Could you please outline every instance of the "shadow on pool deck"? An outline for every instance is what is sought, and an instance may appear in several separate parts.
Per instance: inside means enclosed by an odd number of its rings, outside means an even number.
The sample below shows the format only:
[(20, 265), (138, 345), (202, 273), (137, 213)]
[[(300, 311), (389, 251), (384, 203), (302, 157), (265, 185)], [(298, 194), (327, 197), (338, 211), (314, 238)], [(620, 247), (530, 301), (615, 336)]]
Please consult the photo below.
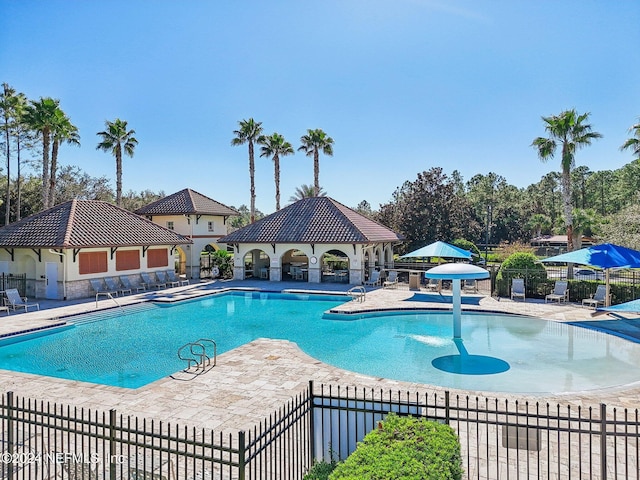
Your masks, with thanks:
[(617, 336), (636, 343), (640, 343), (640, 318), (632, 319), (621, 318), (614, 320), (601, 320), (569, 322), (570, 325), (577, 326), (598, 331)]

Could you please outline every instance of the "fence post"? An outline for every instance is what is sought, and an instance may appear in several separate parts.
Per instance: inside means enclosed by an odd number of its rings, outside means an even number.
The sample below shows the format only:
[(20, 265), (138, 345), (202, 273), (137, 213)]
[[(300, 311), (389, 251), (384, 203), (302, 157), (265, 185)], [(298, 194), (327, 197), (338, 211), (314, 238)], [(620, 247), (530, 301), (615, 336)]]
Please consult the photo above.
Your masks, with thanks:
[(109, 414), (109, 472), (110, 480), (116, 480), (116, 464), (115, 460), (116, 456), (115, 448), (116, 432), (116, 409), (110, 409)]
[(447, 389), (445, 392), (445, 421), (448, 426), (450, 423), (450, 393)]
[(245, 480), (246, 458), (246, 450), (245, 435), (245, 431), (242, 430), (238, 432), (238, 480)]
[[(14, 441), (14, 424), (13, 411), (14, 399), (13, 392), (7, 392), (7, 426), (8, 454), (10, 459), (12, 458)], [(13, 461), (6, 462), (7, 468), (7, 476), (8, 480), (13, 480)]]
[(315, 431), (314, 408), (314, 385), (313, 380), (309, 380), (308, 391), (308, 397), (307, 401), (309, 406), (309, 428), (308, 430), (310, 438), (309, 439), (309, 456), (310, 464), (308, 465), (313, 465), (314, 460), (315, 444)]
[(607, 476), (607, 462), (606, 458), (607, 450), (607, 435), (606, 408), (606, 404), (600, 403), (600, 416), (601, 424), (600, 431), (601, 435), (600, 444), (600, 455), (601, 479), (606, 480)]

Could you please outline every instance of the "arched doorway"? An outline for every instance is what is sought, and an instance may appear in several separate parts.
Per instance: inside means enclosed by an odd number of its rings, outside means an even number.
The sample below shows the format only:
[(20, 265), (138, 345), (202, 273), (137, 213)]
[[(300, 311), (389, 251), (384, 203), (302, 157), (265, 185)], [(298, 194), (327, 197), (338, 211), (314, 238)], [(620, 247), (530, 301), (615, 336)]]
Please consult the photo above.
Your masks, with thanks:
[(321, 282), (340, 283), (349, 283), (349, 271), (350, 265), (348, 255), (340, 250), (334, 249), (323, 254), (321, 258)]
[(245, 254), (244, 259), (244, 279), (250, 278), (269, 279), (269, 274), (270, 258), (263, 250), (257, 249), (253, 249)]
[(185, 251), (180, 247), (176, 247), (174, 251), (174, 267), (176, 272), (181, 275), (186, 274), (186, 262), (187, 256)]
[(296, 249), (292, 249), (285, 252), (281, 257), (282, 269), (282, 280), (308, 281), (308, 270), (309, 266), (308, 261), (308, 256), (302, 251)]

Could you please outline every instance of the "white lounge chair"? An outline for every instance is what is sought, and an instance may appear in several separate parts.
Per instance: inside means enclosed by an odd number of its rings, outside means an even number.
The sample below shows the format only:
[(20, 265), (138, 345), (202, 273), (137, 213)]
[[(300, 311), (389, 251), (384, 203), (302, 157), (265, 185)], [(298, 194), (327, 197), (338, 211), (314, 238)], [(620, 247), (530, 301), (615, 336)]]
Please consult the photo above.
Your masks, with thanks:
[(362, 285), (369, 286), (379, 286), (380, 284), (380, 271), (376, 270), (374, 270), (371, 274), (369, 280), (364, 281)]
[(477, 283), (476, 280), (472, 279), (465, 279), (464, 283), (462, 288), (463, 292), (474, 293), (478, 293)]
[(162, 271), (156, 271), (156, 276), (160, 285), (164, 285), (164, 287), (170, 286), (174, 286), (172, 282), (168, 280), (166, 272)]
[(39, 310), (39, 303), (27, 303), (27, 297), (21, 297), (17, 289), (13, 288), (14, 289), (7, 289), (5, 292), (5, 297), (7, 304), (7, 306), (14, 310), (14, 311), (19, 308), (24, 308), (26, 313), (29, 307), (36, 307), (37, 310)]
[(181, 286), (184, 285), (189, 285), (189, 280), (187, 279), (179, 278), (173, 270), (167, 270), (166, 273), (170, 282), (173, 284), (176, 284)]
[(440, 291), (441, 288), (439, 279), (431, 278), (429, 281), (426, 285), (427, 290), (436, 292)]
[(605, 305), (606, 301), (606, 285), (598, 285), (598, 286), (594, 294), (593, 294), (588, 298), (582, 300), (582, 306), (587, 306), (591, 307), (596, 308), (601, 305)]
[(387, 278), (384, 282), (383, 284), (383, 288), (396, 288), (398, 284), (398, 272), (394, 270), (389, 272), (389, 274)]
[(554, 302), (552, 301), (557, 301), (560, 303), (568, 301), (569, 296), (568, 281), (555, 281), (554, 289), (552, 293), (545, 296), (545, 304), (549, 301)]
[(524, 279), (518, 278), (512, 278), (511, 295), (511, 299), (514, 300), (520, 298), (524, 301), (526, 300), (526, 295), (525, 288)]

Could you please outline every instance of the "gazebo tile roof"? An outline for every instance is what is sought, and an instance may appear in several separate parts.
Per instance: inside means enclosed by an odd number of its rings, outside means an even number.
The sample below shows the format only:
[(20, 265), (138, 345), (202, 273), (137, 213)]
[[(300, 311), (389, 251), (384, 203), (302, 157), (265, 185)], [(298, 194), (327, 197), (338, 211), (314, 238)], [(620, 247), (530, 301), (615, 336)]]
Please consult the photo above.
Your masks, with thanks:
[(401, 241), (403, 237), (384, 226), (360, 214), (329, 197), (311, 197), (299, 201), (252, 224), (237, 230), (219, 240), (223, 243), (359, 243)]
[(136, 210), (135, 213), (142, 215), (167, 215), (198, 214), (228, 216), (238, 215), (237, 211), (225, 205), (195, 191), (190, 189), (184, 189), (180, 191), (151, 203)]
[(189, 239), (135, 214), (103, 201), (75, 199), (53, 207), (4, 227), (0, 228), (0, 245), (4, 247), (49, 248), (80, 248), (114, 246), (128, 246), (175, 245), (192, 243)]

